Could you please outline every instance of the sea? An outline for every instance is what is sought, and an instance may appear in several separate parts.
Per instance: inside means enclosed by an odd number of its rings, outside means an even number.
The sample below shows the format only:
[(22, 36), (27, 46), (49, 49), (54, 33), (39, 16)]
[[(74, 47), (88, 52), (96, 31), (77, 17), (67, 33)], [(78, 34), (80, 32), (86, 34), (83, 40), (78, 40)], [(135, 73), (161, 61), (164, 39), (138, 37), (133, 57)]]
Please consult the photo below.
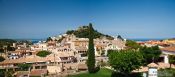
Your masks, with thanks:
[(166, 38), (144, 38), (140, 39), (138, 38), (132, 39), (132, 38), (128, 40), (138, 41), (136, 42), (142, 42), (152, 40), (164, 40)]
[(47, 39), (14, 39), (18, 41), (24, 40), (31, 41), (34, 45), (34, 43), (38, 43), (40, 41), (45, 41)]
[[(158, 38), (151, 39), (149, 38), (140, 38), (142, 39), (136, 38), (132, 39), (132, 38), (127, 39), (130, 40), (134, 40), (132, 41), (142, 42), (152, 40), (164, 40), (166, 38), (160, 38), (162, 39)], [(47, 39), (14, 39), (17, 40), (26, 40), (31, 41), (34, 45), (34, 43), (38, 43), (40, 41), (45, 41)]]

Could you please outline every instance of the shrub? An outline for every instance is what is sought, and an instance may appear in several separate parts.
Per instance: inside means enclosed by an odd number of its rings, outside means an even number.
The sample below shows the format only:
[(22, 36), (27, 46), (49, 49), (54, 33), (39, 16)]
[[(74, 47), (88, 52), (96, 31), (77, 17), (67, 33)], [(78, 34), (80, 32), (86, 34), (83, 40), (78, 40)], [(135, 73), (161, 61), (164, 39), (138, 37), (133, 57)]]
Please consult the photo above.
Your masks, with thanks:
[(6, 59), (4, 57), (0, 56), (0, 62), (4, 61)]
[(45, 57), (50, 54), (52, 53), (48, 51), (39, 51), (36, 55), (41, 57)]
[(22, 70), (28, 70), (29, 68), (30, 66), (31, 68), (31, 64), (18, 64), (18, 67)]
[(133, 50), (121, 50), (119, 51), (111, 52), (109, 55), (109, 62), (113, 69), (114, 68), (116, 71), (128, 74), (132, 72), (132, 70), (134, 70), (140, 68), (141, 65), (142, 67), (143, 61), (144, 60), (142, 54), (140, 52)]
[(164, 69), (159, 69), (158, 72), (158, 77), (174, 77), (175, 75), (175, 69), (171, 68), (168, 68)]

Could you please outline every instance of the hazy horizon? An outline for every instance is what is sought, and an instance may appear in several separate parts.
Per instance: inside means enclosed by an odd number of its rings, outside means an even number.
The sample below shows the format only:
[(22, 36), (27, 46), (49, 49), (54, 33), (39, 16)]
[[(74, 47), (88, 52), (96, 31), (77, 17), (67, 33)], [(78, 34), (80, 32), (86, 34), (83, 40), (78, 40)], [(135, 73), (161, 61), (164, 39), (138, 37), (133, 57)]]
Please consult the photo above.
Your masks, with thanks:
[(93, 24), (95, 29), (102, 33), (114, 36), (120, 35), (125, 38), (132, 38), (136, 39), (143, 38), (157, 39), (162, 38), (175, 38), (175, 0), (0, 0), (0, 38), (24, 39), (41, 39), (46, 38), (50, 36), (53, 36), (64, 33), (68, 30), (75, 29), (80, 26), (87, 25), (91, 22)]

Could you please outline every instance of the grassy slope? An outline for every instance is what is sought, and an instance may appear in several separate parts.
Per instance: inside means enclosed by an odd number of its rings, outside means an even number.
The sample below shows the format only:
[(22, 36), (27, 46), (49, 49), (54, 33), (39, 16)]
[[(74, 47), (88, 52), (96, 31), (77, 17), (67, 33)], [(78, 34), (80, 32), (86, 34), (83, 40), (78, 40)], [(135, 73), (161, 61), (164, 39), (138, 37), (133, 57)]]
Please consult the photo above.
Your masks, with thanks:
[(69, 76), (67, 77), (111, 77), (111, 75), (112, 71), (108, 69), (104, 68), (101, 68), (100, 71), (99, 71), (96, 73), (95, 74), (83, 73), (75, 75)]

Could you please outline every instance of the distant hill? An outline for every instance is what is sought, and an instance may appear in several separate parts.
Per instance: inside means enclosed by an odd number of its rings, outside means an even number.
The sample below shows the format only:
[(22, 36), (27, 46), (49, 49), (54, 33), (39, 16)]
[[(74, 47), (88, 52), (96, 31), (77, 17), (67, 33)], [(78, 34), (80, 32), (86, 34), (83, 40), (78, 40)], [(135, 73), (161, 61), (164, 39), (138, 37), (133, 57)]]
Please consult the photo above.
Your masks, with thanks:
[(169, 38), (171, 39), (167, 39), (170, 40), (175, 40), (175, 38)]
[(12, 43), (21, 44), (26, 43), (27, 45), (31, 45), (33, 43), (31, 41), (27, 40), (23, 39), (25, 40), (21, 39), (16, 40), (18, 39), (0, 39), (0, 48), (2, 48), (4, 46), (12, 46), (14, 44)]
[(14, 43), (18, 41), (11, 39), (0, 39), (0, 47), (5, 46), (3, 45), (9, 46), (7, 45), (12, 45)]
[[(65, 33), (68, 34), (73, 34), (77, 37), (82, 38), (88, 38), (89, 34), (89, 30), (88, 32), (89, 28), (88, 30), (89, 26), (82, 26), (80, 27), (76, 30), (69, 30)], [(94, 38), (106, 37), (108, 39), (112, 40), (115, 39), (111, 36), (107, 35), (101, 33), (96, 30), (95, 30), (94, 34)]]

